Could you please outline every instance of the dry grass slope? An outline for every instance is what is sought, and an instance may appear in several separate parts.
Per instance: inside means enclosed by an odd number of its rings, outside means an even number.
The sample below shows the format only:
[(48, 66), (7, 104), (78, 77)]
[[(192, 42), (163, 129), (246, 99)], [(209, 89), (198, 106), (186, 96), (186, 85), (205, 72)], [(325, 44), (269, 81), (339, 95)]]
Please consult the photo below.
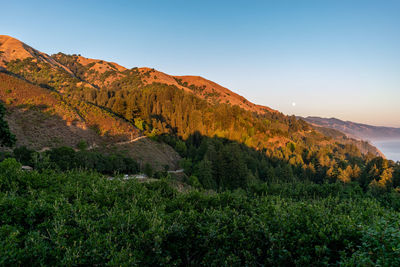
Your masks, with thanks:
[[(68, 146), (75, 147), (79, 141), (86, 140), (91, 147), (108, 148), (113, 144), (131, 139), (140, 135), (139, 131), (129, 123), (98, 107), (87, 103), (65, 99), (58, 93), (31, 84), (15, 77), (0, 72), (0, 100), (6, 104), (8, 113), (6, 117), (11, 130), (17, 137), (17, 146), (26, 146), (37, 150), (41, 150), (49, 147)], [(112, 150), (125, 153), (143, 163), (149, 162), (157, 169), (161, 169), (168, 164), (172, 170), (176, 168), (181, 157), (170, 147), (147, 139), (140, 142), (131, 143), (123, 146), (114, 146)], [(112, 151), (106, 148), (104, 152)]]

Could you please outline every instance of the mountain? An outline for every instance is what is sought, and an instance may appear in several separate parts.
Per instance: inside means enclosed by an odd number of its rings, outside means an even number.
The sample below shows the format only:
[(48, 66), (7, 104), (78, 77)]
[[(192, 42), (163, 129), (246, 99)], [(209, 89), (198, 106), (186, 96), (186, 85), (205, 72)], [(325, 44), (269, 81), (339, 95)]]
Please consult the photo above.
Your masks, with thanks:
[(248, 101), (248, 100), (243, 97), (216, 83), (199, 76), (174, 76), (174, 79), (181, 85), (194, 91), (200, 97), (221, 103), (225, 103), (238, 106), (246, 110), (247, 110), (259, 113), (272, 112), (277, 112), (277, 111), (265, 106), (257, 105)]
[(320, 126), (316, 124), (311, 124), (312, 127), (319, 132), (323, 134), (332, 138), (339, 143), (346, 144), (354, 145), (364, 154), (371, 153), (380, 157), (385, 158), (385, 155), (376, 147), (372, 145), (369, 141), (354, 137), (352, 137), (345, 133), (335, 129), (329, 127), (321, 126)]
[(308, 117), (304, 118), (304, 120), (314, 125), (331, 128), (345, 133), (349, 136), (355, 138), (366, 140), (374, 140), (395, 139), (400, 140), (400, 128), (373, 126), (370, 125), (357, 123), (349, 121), (344, 121), (334, 118)]
[(0, 68), (6, 68), (6, 63), (15, 60), (23, 60), (29, 58), (33, 58), (34, 61), (47, 63), (49, 65), (53, 68), (61, 68), (70, 74), (71, 72), (69, 69), (60, 64), (51, 57), (50, 56), (35, 49), (16, 39), (6, 35), (0, 35)]
[[(238, 106), (246, 110), (259, 113), (272, 112), (278, 112), (270, 108), (255, 104), (250, 102), (243, 97), (216, 83), (199, 76), (172, 76), (154, 69), (143, 67), (141, 68), (136, 68), (141, 77), (141, 82), (145, 85), (149, 85), (153, 83), (160, 83), (174, 86), (185, 91), (193, 94), (212, 103), (224, 103)], [(72, 70), (76, 76), (98, 87), (103, 87), (111, 85), (114, 82), (122, 79), (128, 75), (129, 70), (115, 63), (85, 58), (79, 55), (66, 55), (62, 53), (58, 53), (52, 57)]]
[(226, 88), (199, 76), (174, 76), (149, 68), (135, 68), (129, 69), (112, 62), (59, 53), (50, 56), (8, 36), (0, 36), (0, 55), (2, 70), (0, 74), (0, 100), (6, 104), (10, 128), (17, 136), (17, 146), (23, 145), (39, 150), (65, 145), (74, 147), (81, 140), (85, 140), (91, 149), (98, 149), (106, 152), (113, 150), (128, 154), (141, 163), (149, 163), (162, 170), (167, 165), (172, 169), (178, 168), (179, 164), (184, 166), (186, 174), (195, 175), (206, 188), (237, 188), (255, 179), (265, 180), (269, 177), (307, 177), (313, 180), (336, 179), (346, 166), (354, 169), (356, 163), (381, 155), (377, 149), (368, 143), (348, 137), (341, 133), (313, 126), (301, 119), (283, 114), (271, 108), (254, 104)]
[[(138, 129), (124, 119), (101, 107), (82, 101), (69, 99), (59, 91), (55, 90), (44, 81), (36, 85), (7, 71), (8, 72), (0, 72), (0, 100), (6, 104), (8, 112), (6, 116), (12, 131), (17, 137), (17, 146), (26, 146), (36, 150), (42, 150), (63, 145), (73, 147), (77, 145), (79, 141), (84, 140), (93, 148), (122, 151), (127, 151), (129, 155), (140, 162), (150, 162), (157, 170), (168, 164), (172, 170), (178, 168), (179, 156), (171, 147), (165, 144), (160, 144), (147, 138), (137, 138), (142, 135)], [(9, 36), (0, 35), (0, 65), (4, 70), (8, 70), (7, 62), (15, 62), (32, 61), (34, 65), (45, 67), (47, 72), (55, 73), (63, 75), (83, 86), (94, 88), (90, 83), (78, 80), (70, 69), (61, 64), (51, 57)], [(95, 60), (82, 59), (82, 63), (93, 64), (95, 69), (101, 71), (104, 67), (105, 71), (110, 64), (104, 65)], [(121, 70), (126, 69), (114, 63), (113, 67)], [(33, 69), (30, 73), (34, 74), (39, 69)]]

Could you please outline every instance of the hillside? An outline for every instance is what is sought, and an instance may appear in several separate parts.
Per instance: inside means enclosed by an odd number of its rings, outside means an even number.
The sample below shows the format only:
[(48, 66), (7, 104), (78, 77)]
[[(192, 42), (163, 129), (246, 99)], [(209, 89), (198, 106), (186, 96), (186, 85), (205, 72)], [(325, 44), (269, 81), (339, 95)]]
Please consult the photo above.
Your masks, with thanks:
[(197, 95), (205, 99), (216, 102), (220, 103), (224, 103), (238, 106), (243, 109), (259, 113), (272, 112), (278, 112), (268, 107), (257, 105), (248, 101), (248, 100), (243, 97), (216, 83), (199, 76), (173, 76), (178, 83), (180, 85), (190, 89)]
[(370, 125), (357, 123), (349, 121), (344, 121), (334, 118), (308, 117), (303, 119), (312, 124), (324, 127), (332, 128), (347, 134), (352, 137), (365, 140), (375, 140), (396, 139), (400, 139), (400, 128), (387, 127), (377, 126), (372, 126)]
[[(152, 163), (159, 169), (166, 165), (176, 170), (179, 160), (188, 176), (195, 176), (205, 188), (218, 189), (232, 189), (246, 186), (251, 182), (272, 179), (307, 179), (320, 182), (339, 179), (346, 182), (357, 179), (361, 175), (360, 168), (366, 168), (372, 157), (381, 155), (375, 148), (366, 143), (327, 132), (323, 129), (313, 128), (306, 122), (293, 116), (287, 116), (273, 109), (256, 105), (220, 85), (197, 76), (172, 76), (150, 68), (137, 68), (127, 69), (115, 63), (60, 53), (50, 56), (36, 50), (17, 40), (4, 37), (1, 51), (4, 71), (2, 75), (1, 98), (9, 111), (10, 129), (16, 133), (20, 145), (26, 145), (38, 149), (63, 145), (74, 146), (81, 139), (88, 140), (90, 147), (108, 151), (118, 150), (130, 155), (140, 162)], [(134, 142), (128, 141), (142, 135), (151, 137)], [(372, 177), (379, 177), (387, 166), (383, 168)]]
[(33, 58), (37, 62), (43, 62), (49, 64), (53, 68), (61, 68), (66, 71), (72, 74), (69, 69), (60, 64), (48, 55), (37, 50), (16, 39), (6, 35), (0, 35), (0, 68), (6, 68), (6, 63), (15, 60), (23, 60), (29, 58)]
[(347, 144), (354, 144), (363, 154), (372, 153), (373, 155), (377, 155), (381, 157), (385, 158), (385, 155), (377, 148), (367, 141), (366, 140), (362, 140), (359, 138), (349, 136), (346, 134), (338, 130), (332, 128), (319, 126), (314, 124), (311, 124), (313, 128), (327, 136), (331, 137), (335, 140), (340, 143)]
[[(160, 83), (174, 86), (185, 91), (193, 94), (214, 104), (219, 103), (224, 103), (238, 106), (246, 110), (259, 113), (272, 112), (277, 112), (271, 108), (251, 103), (243, 97), (218, 84), (199, 76), (172, 76), (154, 69), (143, 67), (137, 69), (138, 75), (141, 83), (145, 85), (149, 85), (153, 83)], [(125, 68), (115, 63), (85, 58), (81, 56), (75, 55), (70, 56), (62, 53), (57, 53), (53, 58), (70, 69), (75, 75), (83, 80), (88, 82), (97, 87), (106, 87), (110, 86), (114, 83), (122, 82), (130, 76), (131, 72)]]
[(151, 162), (157, 169), (165, 165), (170, 165), (173, 169), (177, 168), (179, 157), (173, 149), (165, 145), (161, 145), (151, 140), (141, 140), (119, 146), (118, 144), (131, 140), (140, 135), (139, 131), (131, 124), (109, 112), (92, 104), (76, 101), (70, 101), (57, 92), (48, 89), (33, 85), (15, 77), (0, 72), (0, 100), (7, 104), (8, 113), (6, 117), (11, 130), (17, 137), (17, 146), (26, 146), (36, 150), (41, 150), (53, 147), (64, 146), (75, 147), (81, 140), (85, 140), (90, 147), (100, 149), (113, 144), (116, 151), (125, 151), (136, 160), (146, 162)]

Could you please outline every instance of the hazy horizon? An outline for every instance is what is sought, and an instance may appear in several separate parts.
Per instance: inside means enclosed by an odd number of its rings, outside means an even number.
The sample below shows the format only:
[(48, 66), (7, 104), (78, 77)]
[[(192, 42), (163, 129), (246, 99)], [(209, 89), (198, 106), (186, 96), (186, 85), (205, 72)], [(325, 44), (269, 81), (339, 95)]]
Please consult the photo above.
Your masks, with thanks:
[(400, 1), (346, 1), (324, 2), (319, 1), (249, 2), (210, 2), (188, 3), (184, 1), (159, 2), (155, 1), (138, 2), (134, 1), (121, 1), (117, 4), (104, 1), (69, 1), (53, 6), (51, 1), (24, 1), (3, 3), (3, 8), (9, 10), (0, 18), (2, 33), (15, 37), (35, 48), (49, 54), (61, 52), (112, 61), (127, 67), (146, 66), (174, 75), (197, 75), (216, 82), (245, 97), (254, 103), (271, 107), (289, 115), (330, 117), (378, 126), (400, 127), (400, 106), (397, 102), (400, 97), (400, 36), (398, 32), (400, 25)]

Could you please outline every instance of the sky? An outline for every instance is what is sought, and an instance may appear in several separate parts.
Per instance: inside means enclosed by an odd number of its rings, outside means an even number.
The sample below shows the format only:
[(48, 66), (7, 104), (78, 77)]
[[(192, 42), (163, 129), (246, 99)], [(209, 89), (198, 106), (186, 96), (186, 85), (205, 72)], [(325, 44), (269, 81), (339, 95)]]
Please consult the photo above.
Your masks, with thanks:
[(400, 127), (400, 0), (323, 0), (207, 1), (172, 0), (118, 1), (53, 1), (0, 0), (2, 12), (0, 19), (0, 33), (12, 36), (43, 52), (50, 54), (61, 52), (112, 61), (129, 68), (147, 66), (172, 75), (198, 75), (216, 82), (245, 97), (255, 103), (271, 107), (289, 115), (331, 117), (375, 125)]

